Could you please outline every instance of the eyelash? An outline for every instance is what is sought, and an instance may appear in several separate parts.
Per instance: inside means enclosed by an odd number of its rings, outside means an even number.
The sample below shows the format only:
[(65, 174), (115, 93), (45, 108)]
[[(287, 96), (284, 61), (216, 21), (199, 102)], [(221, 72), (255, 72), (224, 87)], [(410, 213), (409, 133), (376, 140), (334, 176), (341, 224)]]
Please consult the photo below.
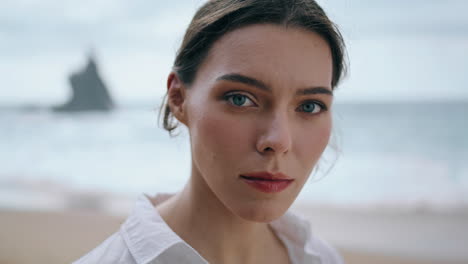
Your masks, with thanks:
[(231, 100), (232, 99), (236, 96), (241, 96), (249, 100), (256, 106), (257, 104), (248, 96), (244, 94), (237, 92), (232, 92), (225, 94), (223, 97), (224, 100), (228, 102), (232, 105), (238, 107), (242, 107), (244, 106), (239, 106), (234, 104)]
[[(328, 107), (322, 102), (314, 100), (307, 100), (309, 101), (305, 101), (296, 109), (300, 109), (303, 105), (308, 104), (315, 104), (314, 109), (310, 112), (301, 111), (301, 112), (308, 113), (312, 115), (317, 114), (321, 112), (329, 110), (328, 109)], [(234, 104), (233, 100), (234, 96), (241, 96), (248, 100), (249, 100), (256, 106), (257, 104), (248, 96), (244, 94), (237, 92), (231, 92), (224, 95), (223, 98), (226, 101), (231, 105), (235, 106), (236, 107), (247, 107), (245, 106), (241, 106)], [(320, 109), (318, 113), (313, 113), (317, 105)]]

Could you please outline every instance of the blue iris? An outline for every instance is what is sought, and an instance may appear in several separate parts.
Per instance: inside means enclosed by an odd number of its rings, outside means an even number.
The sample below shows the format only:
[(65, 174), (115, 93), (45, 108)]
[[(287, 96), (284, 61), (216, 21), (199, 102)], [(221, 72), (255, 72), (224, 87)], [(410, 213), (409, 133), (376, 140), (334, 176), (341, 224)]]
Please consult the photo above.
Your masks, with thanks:
[(246, 96), (242, 95), (233, 95), (232, 97), (232, 101), (236, 106), (240, 106), (244, 105), (247, 99)]
[(304, 103), (306, 104), (302, 104), (301, 109), (302, 111), (310, 113), (314, 111), (316, 106), (316, 104), (314, 103)]

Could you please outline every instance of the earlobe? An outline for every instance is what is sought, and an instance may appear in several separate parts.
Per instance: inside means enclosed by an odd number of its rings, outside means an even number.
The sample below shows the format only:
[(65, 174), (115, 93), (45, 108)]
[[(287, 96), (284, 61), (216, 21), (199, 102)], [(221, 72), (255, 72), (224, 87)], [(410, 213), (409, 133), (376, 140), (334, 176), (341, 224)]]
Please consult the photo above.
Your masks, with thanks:
[(186, 95), (185, 90), (185, 86), (179, 78), (176, 73), (172, 72), (168, 75), (167, 86), (168, 90), (167, 92), (168, 102), (171, 112), (178, 121), (186, 125), (186, 112), (184, 108), (185, 104), (185, 97)]

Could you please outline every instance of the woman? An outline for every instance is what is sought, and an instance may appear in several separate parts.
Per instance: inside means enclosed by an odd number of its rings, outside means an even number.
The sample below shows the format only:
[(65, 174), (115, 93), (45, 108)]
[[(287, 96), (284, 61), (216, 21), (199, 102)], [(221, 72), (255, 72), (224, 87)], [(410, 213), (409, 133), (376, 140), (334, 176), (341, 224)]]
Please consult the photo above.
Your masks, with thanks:
[(341, 78), (344, 66), (344, 46), (340, 33), (314, 0), (214, 0), (208, 2), (198, 10), (189, 26), (167, 82), (167, 102), (163, 108), (165, 129), (172, 133), (179, 122), (186, 126), (190, 134), (192, 165), (190, 180), (180, 192), (174, 195), (159, 195), (154, 198), (143, 196), (139, 199), (134, 210), (119, 231), (76, 263), (328, 263), (342, 263), (341, 259), (333, 249), (310, 233), (307, 222), (287, 211), (299, 193), (328, 144), (332, 126), (331, 110), (334, 89)]

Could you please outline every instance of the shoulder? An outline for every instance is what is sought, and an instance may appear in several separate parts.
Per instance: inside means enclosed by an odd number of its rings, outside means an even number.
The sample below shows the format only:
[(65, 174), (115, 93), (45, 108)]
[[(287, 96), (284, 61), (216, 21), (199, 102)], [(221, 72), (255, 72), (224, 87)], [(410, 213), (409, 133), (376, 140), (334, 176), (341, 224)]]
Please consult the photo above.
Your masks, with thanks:
[(301, 221), (305, 222), (307, 235), (307, 241), (305, 247), (304, 247), (306, 252), (318, 255), (321, 260), (321, 264), (345, 264), (341, 256), (335, 248), (325, 240), (324, 241), (321, 237), (314, 233), (308, 220), (301, 217)]
[(106, 263), (127, 264), (136, 263), (129, 250), (120, 232), (116, 232), (108, 238), (98, 246), (87, 254), (82, 257), (74, 262), (72, 264), (83, 264)]
[(342, 264), (344, 263), (341, 257), (335, 248), (312, 232), (309, 221), (303, 217), (295, 213), (289, 211), (279, 219), (273, 222), (272, 226), (285, 242), (295, 249), (293, 251), (296, 259), (304, 259), (303, 263), (337, 264)]
[(318, 237), (313, 234), (310, 234), (310, 236), (306, 245), (306, 251), (312, 252), (319, 256), (321, 260), (321, 264), (343, 264), (344, 262), (338, 251), (327, 242)]

